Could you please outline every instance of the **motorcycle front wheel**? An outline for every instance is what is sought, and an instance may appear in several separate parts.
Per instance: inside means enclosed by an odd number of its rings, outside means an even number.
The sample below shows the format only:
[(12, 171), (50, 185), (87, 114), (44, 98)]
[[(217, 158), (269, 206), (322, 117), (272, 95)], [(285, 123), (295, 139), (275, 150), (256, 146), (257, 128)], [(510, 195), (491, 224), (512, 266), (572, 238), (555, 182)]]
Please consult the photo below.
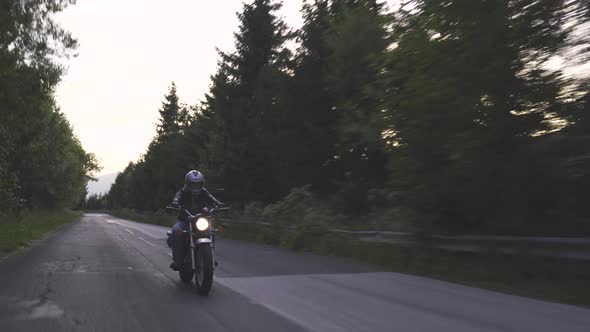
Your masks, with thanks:
[(197, 249), (196, 272), (196, 276), (195, 280), (197, 288), (199, 294), (205, 296), (209, 293), (212, 287), (213, 277), (213, 265), (212, 252), (210, 243), (203, 243), (198, 245)]

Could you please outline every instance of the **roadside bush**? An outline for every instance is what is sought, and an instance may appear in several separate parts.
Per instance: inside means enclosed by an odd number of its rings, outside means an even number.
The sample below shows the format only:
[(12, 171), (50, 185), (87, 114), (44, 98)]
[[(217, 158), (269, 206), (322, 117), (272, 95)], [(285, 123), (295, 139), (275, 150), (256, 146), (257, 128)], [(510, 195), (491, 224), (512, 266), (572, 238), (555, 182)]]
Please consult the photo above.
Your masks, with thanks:
[(314, 195), (311, 191), (309, 186), (292, 189), (286, 197), (278, 201), (263, 208), (259, 219), (273, 224), (294, 225), (321, 226), (341, 224), (345, 220), (344, 216), (329, 209), (327, 205)]
[(244, 208), (241, 218), (244, 221), (253, 221), (251, 222), (259, 221), (263, 213), (264, 208), (264, 204), (260, 202), (249, 202)]

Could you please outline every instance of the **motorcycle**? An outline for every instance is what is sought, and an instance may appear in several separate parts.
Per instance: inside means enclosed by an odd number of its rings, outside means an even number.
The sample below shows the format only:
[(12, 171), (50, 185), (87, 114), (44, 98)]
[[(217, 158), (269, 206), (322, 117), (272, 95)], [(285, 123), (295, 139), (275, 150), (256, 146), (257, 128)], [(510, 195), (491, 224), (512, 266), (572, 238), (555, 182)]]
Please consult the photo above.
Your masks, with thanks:
[[(181, 235), (186, 242), (184, 246), (189, 253), (184, 255), (184, 261), (179, 268), (178, 272), (181, 280), (186, 283), (190, 283), (194, 275), (198, 293), (204, 296), (208, 295), (212, 287), (214, 269), (219, 265), (215, 258), (215, 244), (216, 232), (223, 232), (223, 226), (216, 228), (213, 227), (210, 216), (217, 212), (229, 210), (229, 206), (222, 208), (204, 208), (200, 214), (192, 215), (187, 209), (182, 209), (188, 217), (189, 223), (189, 230), (183, 230)], [(168, 239), (167, 244), (172, 249), (171, 237), (173, 232), (168, 230), (167, 235)], [(181, 211), (179, 207), (167, 206), (166, 210)]]

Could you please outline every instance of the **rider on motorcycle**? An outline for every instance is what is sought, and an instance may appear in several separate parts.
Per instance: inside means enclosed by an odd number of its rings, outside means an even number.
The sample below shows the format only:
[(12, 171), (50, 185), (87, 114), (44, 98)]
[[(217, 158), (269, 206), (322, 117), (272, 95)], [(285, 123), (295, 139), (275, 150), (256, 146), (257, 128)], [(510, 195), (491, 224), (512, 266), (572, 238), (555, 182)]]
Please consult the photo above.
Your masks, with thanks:
[(218, 200), (204, 188), (205, 179), (202, 173), (196, 170), (192, 170), (186, 174), (184, 187), (180, 189), (174, 197), (171, 205), (181, 209), (176, 223), (173, 227), (169, 245), (172, 249), (173, 255), (173, 262), (169, 267), (178, 272), (178, 268), (184, 260), (184, 255), (186, 251), (183, 231), (189, 231), (188, 224), (189, 220), (187, 215), (184, 210), (188, 210), (191, 214), (199, 213), (205, 207), (209, 205), (224, 206), (224, 203)]

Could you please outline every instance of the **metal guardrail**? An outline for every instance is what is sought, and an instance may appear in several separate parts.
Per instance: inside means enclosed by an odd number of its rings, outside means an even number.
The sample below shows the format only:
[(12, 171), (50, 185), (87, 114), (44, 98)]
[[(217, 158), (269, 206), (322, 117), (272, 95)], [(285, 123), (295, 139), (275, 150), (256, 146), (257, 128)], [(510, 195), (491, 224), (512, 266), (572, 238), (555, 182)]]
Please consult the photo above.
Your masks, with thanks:
[[(534, 242), (551, 244), (582, 245), (590, 245), (590, 237), (548, 237), (544, 236), (540, 237), (528, 236), (505, 236), (483, 235), (443, 235), (435, 234), (430, 236), (430, 238), (443, 240), (466, 241), (494, 241), (517, 242)], [(368, 235), (372, 235), (377, 236), (381, 235), (392, 236), (413, 236), (412, 232), (392, 231), (376, 230), (358, 231), (342, 229), (328, 229), (329, 232), (345, 234)], [(275, 224), (268, 222), (256, 222), (256, 224), (268, 226), (272, 226)], [(288, 228), (296, 228), (296, 225), (289, 225)]]
[[(431, 247), (443, 250), (459, 252), (492, 252), (517, 255), (522, 254), (549, 257), (590, 260), (590, 237), (548, 237), (514, 236), (468, 235), (445, 235), (436, 234), (429, 236), (431, 243), (425, 244)], [(362, 242), (387, 243), (405, 245), (412, 245), (417, 243), (411, 232), (373, 230), (359, 231), (340, 229), (329, 229), (328, 232), (357, 236)], [(256, 222), (256, 224), (264, 226), (272, 226), (275, 224), (268, 222)], [(293, 229), (297, 227), (289, 224), (288, 228)]]

